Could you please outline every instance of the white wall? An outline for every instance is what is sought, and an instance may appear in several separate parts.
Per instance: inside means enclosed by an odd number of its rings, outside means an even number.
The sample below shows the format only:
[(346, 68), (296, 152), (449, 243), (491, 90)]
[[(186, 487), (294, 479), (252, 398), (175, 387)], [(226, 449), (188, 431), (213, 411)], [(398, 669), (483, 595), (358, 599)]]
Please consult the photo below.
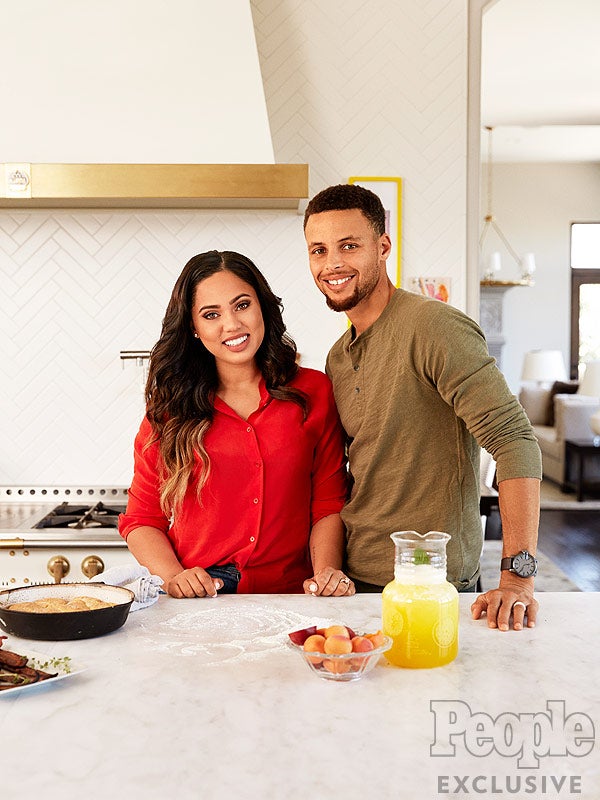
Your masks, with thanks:
[[(517, 253), (532, 251), (536, 257), (535, 286), (509, 289), (504, 298), (504, 333), (506, 340), (502, 356), (504, 373), (511, 388), (517, 393), (520, 383), (520, 373), (524, 354), (531, 349), (556, 349), (562, 351), (568, 371), (570, 348), (570, 269), (569, 265), (570, 227), (571, 222), (600, 221), (600, 164), (500, 164), (493, 166), (493, 209), (499, 225)], [(518, 269), (491, 232), (486, 239), (486, 250), (500, 249), (502, 253), (503, 267), (497, 278), (501, 280), (515, 280), (519, 278)]]
[[(292, 212), (146, 211), (1, 211), (0, 216), (0, 333), (3, 357), (0, 363), (0, 484), (130, 483), (132, 441), (141, 413), (140, 377), (132, 364), (122, 370), (119, 350), (153, 347), (174, 280), (189, 256), (206, 249), (238, 249), (254, 258), (284, 300), (286, 320), (307, 365), (322, 367), (328, 347), (345, 328), (344, 317), (328, 311), (309, 277), (300, 215)], [(312, 192), (355, 175), (401, 176), (404, 180), (403, 233), (405, 283), (412, 275), (450, 276), (454, 305), (465, 307), (467, 18), (464, 0), (425, 5), (418, 0), (385, 0), (376, 7), (339, 0), (253, 0), (252, 8), (276, 162), (309, 162)], [(152, 137), (169, 143), (172, 162), (180, 151), (172, 115), (199, 107), (192, 90), (177, 94), (177, 109), (155, 119)], [(178, 82), (169, 53), (161, 53), (166, 85)], [(53, 5), (36, 5), (39, 25), (51, 24)], [(235, 50), (227, 49), (215, 69), (229, 70), (235, 63)], [(237, 110), (235, 130), (239, 139), (245, 136), (247, 115)], [(148, 104), (132, 98), (132, 107), (145, 116)], [(95, 146), (103, 144), (102, 132), (89, 132)], [(142, 6), (155, 12), (164, 3), (151, 0)], [(48, 109), (47, 125), (61, 124)], [(0, 68), (5, 69), (5, 51), (0, 49)], [(187, 126), (175, 121), (177, 132)], [(0, 147), (0, 161), (8, 160)], [(18, 159), (31, 160), (26, 151)]]

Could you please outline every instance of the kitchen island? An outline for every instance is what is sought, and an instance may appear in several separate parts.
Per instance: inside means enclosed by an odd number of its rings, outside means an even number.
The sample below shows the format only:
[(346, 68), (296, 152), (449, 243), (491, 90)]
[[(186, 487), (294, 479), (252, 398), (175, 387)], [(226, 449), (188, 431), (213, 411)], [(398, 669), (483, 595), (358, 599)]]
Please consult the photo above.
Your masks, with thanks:
[(381, 595), (364, 594), (340, 599), (305, 596), (224, 596), (213, 599), (175, 600), (162, 595), (154, 606), (132, 613), (122, 629), (96, 639), (60, 642), (27, 641), (10, 636), (4, 647), (23, 653), (37, 652), (57, 657), (70, 656), (74, 667), (87, 669), (50, 685), (0, 693), (0, 793), (3, 798), (129, 798), (133, 800), (217, 798), (280, 800), (343, 798), (347, 800), (429, 800), (442, 797), (581, 798), (596, 800), (600, 795), (600, 761), (595, 737), (600, 723), (600, 696), (597, 653), (600, 630), (600, 593), (539, 594), (541, 606), (536, 629), (502, 633), (487, 628), (485, 620), (471, 621), (469, 610), (474, 595), (461, 595), (459, 658), (446, 667), (430, 670), (404, 670), (382, 663), (359, 682), (340, 683), (318, 679), (287, 643), (287, 632), (313, 624), (343, 622), (358, 630), (373, 631), (380, 627)]

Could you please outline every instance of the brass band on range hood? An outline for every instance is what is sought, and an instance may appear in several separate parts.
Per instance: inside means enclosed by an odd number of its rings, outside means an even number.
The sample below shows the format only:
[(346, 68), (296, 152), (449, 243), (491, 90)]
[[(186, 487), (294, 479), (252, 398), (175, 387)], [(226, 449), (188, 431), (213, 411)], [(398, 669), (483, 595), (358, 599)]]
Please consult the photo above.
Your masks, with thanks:
[[(308, 164), (79, 164), (0, 164), (0, 207), (20, 208), (43, 207), (168, 207), (241, 208), (297, 208), (300, 200), (308, 196)], [(28, 179), (29, 185), (20, 194), (18, 185), (10, 186), (10, 178), (16, 172), (23, 185)]]

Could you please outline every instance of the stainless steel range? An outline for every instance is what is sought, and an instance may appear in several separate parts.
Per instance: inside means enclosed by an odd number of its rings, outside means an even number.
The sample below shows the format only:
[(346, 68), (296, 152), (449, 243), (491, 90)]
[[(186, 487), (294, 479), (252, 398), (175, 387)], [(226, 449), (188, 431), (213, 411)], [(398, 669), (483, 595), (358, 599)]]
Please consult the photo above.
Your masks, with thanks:
[(123, 487), (27, 487), (0, 487), (0, 587), (9, 587), (37, 583), (85, 580), (115, 566), (135, 563), (117, 529), (118, 515), (126, 510), (127, 489)]

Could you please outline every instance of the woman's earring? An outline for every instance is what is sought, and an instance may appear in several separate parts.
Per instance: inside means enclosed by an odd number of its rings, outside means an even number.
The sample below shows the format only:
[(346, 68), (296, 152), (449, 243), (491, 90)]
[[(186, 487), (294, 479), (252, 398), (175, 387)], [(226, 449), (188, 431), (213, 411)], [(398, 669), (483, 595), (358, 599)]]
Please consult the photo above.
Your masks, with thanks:
[(198, 334), (195, 332), (194, 335), (195, 338), (199, 338)]

